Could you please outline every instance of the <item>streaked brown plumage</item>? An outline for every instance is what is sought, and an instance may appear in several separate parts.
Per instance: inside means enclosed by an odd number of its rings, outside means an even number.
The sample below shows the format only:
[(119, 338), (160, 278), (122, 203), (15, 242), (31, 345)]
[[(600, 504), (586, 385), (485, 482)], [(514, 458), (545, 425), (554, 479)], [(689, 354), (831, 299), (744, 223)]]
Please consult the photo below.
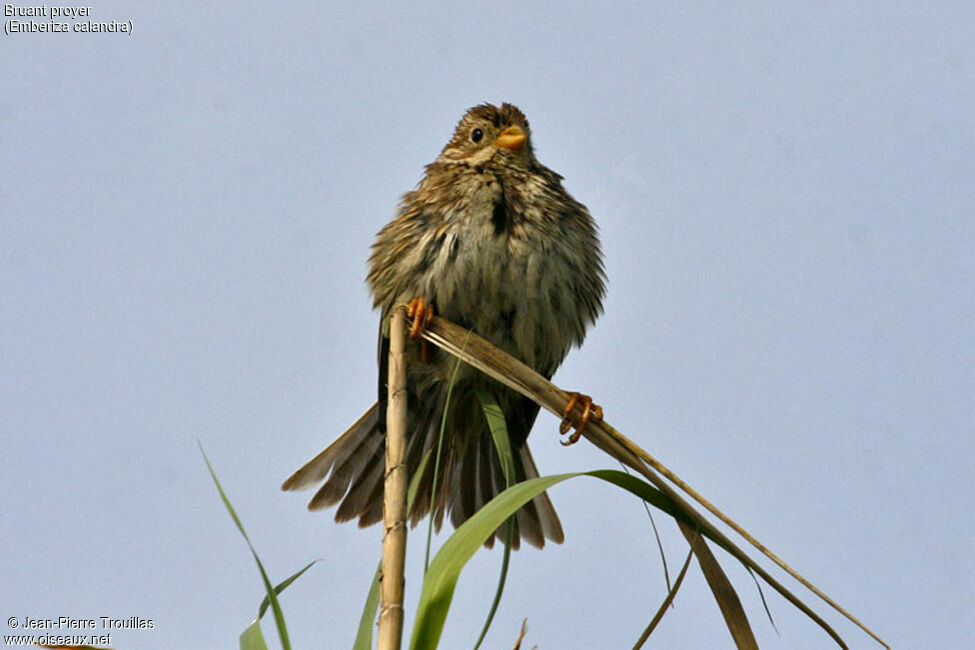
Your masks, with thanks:
[[(435, 305), (437, 313), (474, 331), (550, 378), (573, 345), (581, 345), (587, 329), (602, 310), (604, 275), (595, 224), (587, 209), (563, 189), (560, 176), (538, 162), (534, 156), (528, 122), (516, 106), (483, 104), (470, 109), (415, 191), (405, 194), (396, 218), (379, 233), (370, 258), (368, 282), (380, 313), (380, 399), (346, 433), (287, 480), (284, 489), (301, 489), (327, 479), (309, 505), (312, 510), (338, 504), (337, 521), (358, 518), (361, 527), (382, 519), (384, 447), (385, 375), (390, 309), (420, 296)], [(435, 511), (438, 528), (447, 512), (456, 527), (504, 488), (504, 477), (473, 386), (485, 386), (493, 392), (505, 415), (513, 447), (518, 481), (539, 475), (525, 441), (539, 409), (535, 404), (465, 365), (461, 367), (449, 407)], [(407, 462), (411, 477), (426, 452), (436, 449), (447, 389), (456, 362), (448, 355), (434, 350), (428, 363), (420, 363), (418, 346), (412, 345), (408, 362), (409, 416)], [(520, 538), (540, 548), (546, 539), (561, 543), (563, 530), (549, 498), (544, 493), (518, 511), (514, 548)], [(410, 516), (414, 524), (430, 511), (433, 462), (426, 467)]]

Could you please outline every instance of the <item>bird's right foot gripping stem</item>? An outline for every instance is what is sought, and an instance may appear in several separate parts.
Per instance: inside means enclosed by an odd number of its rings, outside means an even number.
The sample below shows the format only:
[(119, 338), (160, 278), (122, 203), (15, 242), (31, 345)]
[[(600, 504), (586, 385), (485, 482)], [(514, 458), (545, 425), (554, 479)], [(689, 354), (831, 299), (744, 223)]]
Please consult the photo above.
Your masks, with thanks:
[(412, 319), (412, 323), (409, 334), (412, 339), (420, 341), (421, 349), (421, 361), (425, 363), (429, 362), (430, 355), (428, 343), (425, 339), (422, 339), (422, 333), (431, 322), (435, 312), (434, 305), (421, 297), (416, 297), (409, 304), (407, 314), (408, 318)]

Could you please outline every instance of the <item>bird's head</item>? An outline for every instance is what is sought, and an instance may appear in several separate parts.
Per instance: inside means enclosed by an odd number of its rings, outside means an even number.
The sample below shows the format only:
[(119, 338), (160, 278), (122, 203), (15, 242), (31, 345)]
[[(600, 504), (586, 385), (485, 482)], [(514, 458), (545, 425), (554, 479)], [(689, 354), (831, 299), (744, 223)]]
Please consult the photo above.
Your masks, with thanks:
[(500, 107), (485, 103), (469, 109), (458, 125), (453, 136), (441, 153), (440, 160), (446, 162), (456, 162), (465, 161), (473, 165), (482, 164), (497, 156), (509, 156), (527, 161), (533, 158), (529, 124), (523, 113), (512, 104), (503, 103)]

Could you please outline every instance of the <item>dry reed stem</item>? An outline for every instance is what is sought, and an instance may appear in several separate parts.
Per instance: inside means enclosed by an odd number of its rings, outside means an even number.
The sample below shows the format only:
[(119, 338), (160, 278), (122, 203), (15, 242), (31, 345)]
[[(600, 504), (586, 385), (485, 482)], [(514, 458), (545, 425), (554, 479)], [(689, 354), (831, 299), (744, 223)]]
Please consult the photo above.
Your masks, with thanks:
[[(589, 424), (582, 433), (585, 438), (604, 452), (638, 472), (673, 501), (701, 530), (705, 530), (730, 553), (760, 576), (786, 599), (812, 619), (842, 647), (847, 647), (834, 630), (821, 618), (732, 542), (677, 493), (661, 476), (668, 480), (740, 535), (760, 552), (821, 599), (885, 647), (890, 648), (880, 637), (765, 547), (742, 527), (722, 512), (660, 462), (601, 419)], [(537, 403), (558, 417), (562, 417), (570, 396), (530, 368), (476, 335), (440, 317), (434, 317), (423, 333), (422, 337)]]
[(404, 310), (397, 310), (393, 313), (390, 329), (387, 426), (385, 451), (386, 457), (384, 484), (384, 532), (382, 544), (381, 604), (378, 626), (378, 650), (399, 650), (401, 645), (403, 622), (404, 573), (407, 529), (406, 525), (408, 476), (404, 459), (406, 444), (407, 410), (405, 334), (406, 320)]

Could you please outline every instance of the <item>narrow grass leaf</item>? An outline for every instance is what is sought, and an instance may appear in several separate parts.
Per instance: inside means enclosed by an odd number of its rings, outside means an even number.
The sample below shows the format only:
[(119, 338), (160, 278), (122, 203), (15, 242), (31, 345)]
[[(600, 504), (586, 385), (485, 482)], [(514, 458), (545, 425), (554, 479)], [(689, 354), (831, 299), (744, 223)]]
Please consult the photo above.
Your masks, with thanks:
[(501, 409), (493, 395), (488, 391), (477, 385), (474, 390), (481, 403), (482, 409), (490, 429), (501, 463), (507, 486), (509, 488), (514, 478), (514, 461), (505, 418)]
[(690, 562), (693, 557), (693, 549), (690, 549), (683, 565), (672, 588), (669, 589), (667, 596), (634, 646), (634, 650), (639, 650), (643, 646), (666, 612), (672, 603), (680, 587), (690, 565)]
[(218, 490), (220, 496), (225, 506), (246, 542), (255, 560), (264, 583), (266, 592), (271, 604), (279, 637), (284, 650), (290, 650), (291, 647), (283, 614), (274, 590), (260, 559), (228, 497), (227, 497), (199, 440), (198, 445), (211, 476)]
[[(507, 488), (511, 486), (515, 476), (514, 460), (505, 419), (502, 410), (491, 393), (478, 385), (475, 390), (481, 404), (483, 412), (490, 428), (495, 446), (502, 466)], [(514, 531), (514, 514), (507, 519), (505, 543), (497, 588), (488, 615), (473, 650), (478, 650), (489, 630), (502, 597), (510, 560), (511, 547)]]
[(744, 563), (743, 564), (752, 578), (758, 591), (762, 603), (769, 622), (777, 633), (779, 632), (772, 615), (765, 597), (761, 584), (751, 567)]
[[(658, 529), (648, 504), (644, 501), (642, 504), (649, 518), (654, 535), (658, 550), (661, 559), (666, 588), (668, 592), (672, 589), (671, 584), (668, 564)], [(629, 468), (624, 463), (620, 462), (620, 466), (627, 475), (631, 473)]]
[(256, 618), (242, 633), (239, 640), (240, 646), (240, 650), (268, 650), (260, 625), (260, 620)]
[(372, 636), (374, 624), (380, 601), (381, 573), (381, 562), (380, 562), (373, 577), (364, 607), (361, 615), (356, 637), (353, 646), (353, 650), (372, 650)]
[[(306, 571), (319, 561), (318, 560), (314, 560), (291, 576), (274, 587), (274, 593), (278, 595)], [(270, 604), (269, 598), (266, 595), (259, 606), (258, 621), (262, 618)]]

